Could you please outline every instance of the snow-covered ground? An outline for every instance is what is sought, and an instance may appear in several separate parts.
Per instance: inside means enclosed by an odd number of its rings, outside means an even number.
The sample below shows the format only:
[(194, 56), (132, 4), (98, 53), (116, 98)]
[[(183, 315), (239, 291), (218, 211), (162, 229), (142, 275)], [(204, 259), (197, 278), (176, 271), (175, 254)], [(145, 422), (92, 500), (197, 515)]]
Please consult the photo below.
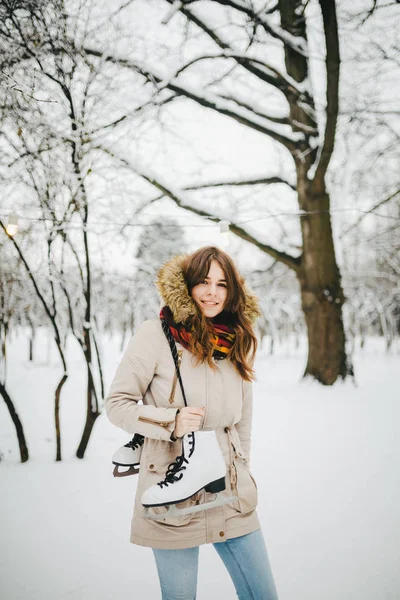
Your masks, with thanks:
[[(258, 483), (260, 499), (259, 511), (280, 600), (400, 600), (400, 432), (399, 353), (384, 354), (379, 341), (368, 340), (366, 348), (354, 357), (357, 385), (349, 381), (327, 389), (311, 381), (299, 382), (304, 364), (304, 349), (280, 349), (277, 356), (258, 355), (255, 405), (252, 467)], [(125, 598), (159, 599), (160, 595), (151, 550), (129, 544), (128, 539), (136, 478), (113, 479), (110, 458), (115, 449), (128, 438), (102, 416), (98, 420), (84, 461), (74, 457), (85, 417), (85, 372), (78, 347), (71, 342), (68, 350), (70, 375), (62, 396), (63, 462), (54, 463), (53, 392), (61, 372), (54, 353), (48, 365), (46, 343), (42, 338), (34, 366), (26, 363), (27, 341), (21, 336), (9, 345), (8, 385), (22, 419), (31, 455), (29, 463), (19, 465), (15, 433), (3, 401), (0, 402), (0, 480), (0, 597), (5, 600), (121, 600)], [(235, 599), (233, 585), (212, 546), (203, 546), (200, 553), (198, 600)], [(105, 371), (108, 385), (119, 358), (118, 344), (104, 339)]]

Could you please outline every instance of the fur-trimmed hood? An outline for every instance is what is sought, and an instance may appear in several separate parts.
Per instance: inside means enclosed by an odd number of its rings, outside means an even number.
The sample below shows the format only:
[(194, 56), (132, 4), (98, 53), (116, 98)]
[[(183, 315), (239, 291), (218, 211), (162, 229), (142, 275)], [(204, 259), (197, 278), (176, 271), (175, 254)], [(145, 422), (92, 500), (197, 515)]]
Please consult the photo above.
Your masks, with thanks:
[[(160, 294), (166, 305), (171, 309), (175, 322), (180, 323), (185, 321), (191, 316), (196, 315), (196, 308), (195, 303), (189, 294), (182, 270), (183, 263), (187, 256), (185, 255), (177, 255), (168, 261), (162, 266), (157, 275), (156, 284)], [(245, 307), (244, 311), (245, 315), (253, 324), (261, 314), (257, 297), (244, 285), (245, 297)]]

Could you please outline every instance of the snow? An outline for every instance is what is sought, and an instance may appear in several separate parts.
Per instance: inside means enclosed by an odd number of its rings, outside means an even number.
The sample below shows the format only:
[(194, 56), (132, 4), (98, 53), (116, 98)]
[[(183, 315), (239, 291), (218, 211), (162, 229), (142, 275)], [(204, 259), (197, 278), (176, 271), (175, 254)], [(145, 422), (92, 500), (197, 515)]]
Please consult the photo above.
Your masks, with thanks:
[[(380, 340), (368, 339), (364, 350), (355, 353), (356, 385), (349, 381), (328, 389), (312, 381), (299, 382), (304, 365), (304, 341), (297, 350), (291, 345), (281, 346), (274, 357), (260, 351), (257, 363), (258, 381), (255, 386), (255, 404), (252, 467), (259, 489), (259, 513), (280, 600), (397, 600), (400, 596), (400, 409), (398, 389), (398, 354), (385, 354)], [(9, 343), (8, 385), (25, 428), (31, 457), (28, 463), (19, 464), (15, 433), (3, 401), (0, 405), (1, 494), (0, 499), (0, 591), (4, 600), (111, 600), (128, 597), (160, 598), (157, 576), (151, 550), (129, 544), (129, 531), (136, 477), (112, 478), (111, 454), (130, 437), (113, 427), (103, 415), (97, 421), (85, 460), (73, 457), (82, 431), (85, 413), (85, 368), (75, 344), (68, 344), (67, 353), (70, 374), (62, 393), (63, 462), (54, 464), (53, 393), (62, 372), (54, 350), (48, 365), (46, 336), (39, 332), (36, 365), (27, 364), (27, 340), (21, 336)], [(212, 546), (202, 546), (200, 556), (198, 600), (234, 599), (235, 595), (230, 579)], [(109, 384), (119, 358), (119, 339), (102, 338), (106, 380)]]
[(168, 24), (169, 20), (182, 8), (183, 4), (184, 3), (180, 0), (175, 0), (165, 16), (162, 20), (162, 24)]

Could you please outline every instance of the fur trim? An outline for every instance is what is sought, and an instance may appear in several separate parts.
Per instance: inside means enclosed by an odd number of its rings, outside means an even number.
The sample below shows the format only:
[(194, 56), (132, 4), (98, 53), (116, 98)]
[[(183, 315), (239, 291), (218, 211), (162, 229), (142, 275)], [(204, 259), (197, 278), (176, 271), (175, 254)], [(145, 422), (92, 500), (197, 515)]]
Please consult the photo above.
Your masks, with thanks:
[[(194, 301), (189, 294), (182, 270), (183, 263), (187, 255), (178, 255), (166, 262), (161, 268), (158, 273), (156, 281), (156, 285), (161, 296), (166, 305), (171, 309), (175, 322), (180, 323), (186, 321), (188, 317), (196, 314), (196, 306)], [(257, 297), (245, 285), (244, 287), (246, 304), (244, 312), (246, 316), (253, 324), (261, 314)]]

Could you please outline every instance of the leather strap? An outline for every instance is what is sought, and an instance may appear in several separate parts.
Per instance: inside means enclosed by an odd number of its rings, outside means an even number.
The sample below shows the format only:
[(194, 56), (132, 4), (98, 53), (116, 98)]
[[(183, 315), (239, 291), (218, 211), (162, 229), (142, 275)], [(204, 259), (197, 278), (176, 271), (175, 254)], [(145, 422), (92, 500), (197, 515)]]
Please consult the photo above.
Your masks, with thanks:
[(183, 398), (185, 406), (187, 407), (187, 402), (182, 380), (179, 367), (178, 358), (178, 353), (175, 341), (172, 335), (168, 325), (163, 318), (161, 320), (161, 324), (165, 335), (169, 344), (173, 358), (178, 379), (182, 393)]

